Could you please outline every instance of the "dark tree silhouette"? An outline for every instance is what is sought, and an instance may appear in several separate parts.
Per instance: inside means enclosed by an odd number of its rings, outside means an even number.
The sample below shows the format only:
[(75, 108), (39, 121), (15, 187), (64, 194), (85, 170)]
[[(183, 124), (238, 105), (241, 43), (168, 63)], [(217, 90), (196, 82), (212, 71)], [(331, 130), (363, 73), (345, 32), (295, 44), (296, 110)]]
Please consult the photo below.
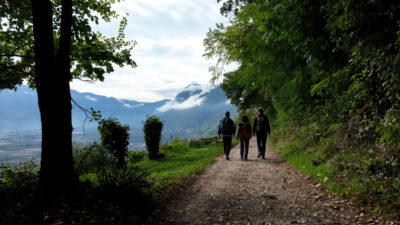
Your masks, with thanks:
[(127, 23), (125, 17), (121, 21), (118, 37), (107, 38), (97, 32), (93, 32), (89, 24), (90, 21), (98, 23), (99, 17), (107, 22), (112, 18), (116, 18), (117, 14), (111, 8), (112, 0), (99, 2), (95, 0), (81, 1), (64, 0), (60, 1), (42, 0), (23, 0), (19, 1), (9, 0), (3, 0), (0, 4), (0, 16), (2, 20), (0, 38), (0, 89), (14, 89), (25, 80), (37, 90), (42, 129), (42, 154), (40, 174), (40, 183), (47, 188), (57, 190), (70, 187), (78, 182), (78, 178), (73, 168), (72, 147), (72, 131), (70, 81), (74, 78), (90, 80), (94, 79), (103, 80), (105, 74), (113, 71), (113, 63), (119, 66), (127, 65), (136, 66), (135, 62), (130, 58), (135, 42), (124, 40), (124, 29)]

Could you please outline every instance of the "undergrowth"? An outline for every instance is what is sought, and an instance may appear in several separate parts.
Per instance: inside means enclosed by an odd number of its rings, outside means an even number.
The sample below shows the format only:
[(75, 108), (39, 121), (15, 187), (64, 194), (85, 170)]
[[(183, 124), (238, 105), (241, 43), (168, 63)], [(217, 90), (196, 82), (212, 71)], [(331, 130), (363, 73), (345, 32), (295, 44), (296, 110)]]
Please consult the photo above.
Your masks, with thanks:
[[(150, 159), (147, 152), (127, 152), (126, 166), (120, 167), (115, 157), (103, 145), (96, 143), (85, 146), (75, 146), (74, 151), (75, 168), (80, 177), (80, 185), (69, 192), (58, 195), (51, 195), (39, 187), (39, 163), (34, 160), (15, 166), (0, 166), (0, 215), (8, 216), (0, 216), (0, 224), (59, 224), (63, 223), (70, 224), (126, 224), (139, 223), (142, 219), (146, 220), (148, 213), (175, 187), (195, 174), (200, 174), (211, 164), (215, 161), (215, 157), (223, 153), (222, 143), (215, 138), (201, 140), (181, 140), (176, 139), (171, 143), (160, 146), (160, 153), (165, 156), (156, 160)], [(233, 145), (237, 144), (237, 140), (233, 140)]]
[(307, 126), (290, 126), (286, 124), (275, 129), (275, 133), (271, 139), (273, 144), (281, 156), (290, 164), (306, 175), (311, 177), (319, 182), (335, 195), (350, 199), (360, 207), (375, 214), (384, 216), (385, 218), (396, 221), (400, 221), (400, 174), (399, 159), (392, 154), (388, 154), (386, 148), (381, 144), (377, 143), (373, 145), (362, 145), (349, 142), (346, 137), (346, 133), (342, 129), (340, 124), (309, 123)]

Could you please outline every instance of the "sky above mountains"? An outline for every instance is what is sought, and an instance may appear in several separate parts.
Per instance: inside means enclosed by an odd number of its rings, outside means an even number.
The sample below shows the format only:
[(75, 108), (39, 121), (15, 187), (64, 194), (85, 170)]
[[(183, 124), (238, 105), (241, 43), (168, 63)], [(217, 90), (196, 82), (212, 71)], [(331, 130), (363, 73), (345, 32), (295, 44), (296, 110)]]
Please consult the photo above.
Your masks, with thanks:
[[(105, 81), (92, 84), (79, 81), (75, 81), (71, 84), (71, 88), (81, 92), (88, 92), (117, 98), (148, 102), (174, 98), (177, 93), (190, 83), (196, 82), (204, 86), (210, 82), (211, 74), (207, 69), (216, 62), (203, 58), (204, 50), (203, 41), (209, 28), (214, 28), (216, 23), (227, 23), (227, 19), (218, 13), (220, 7), (216, 0), (198, 0), (194, 1), (180, 0), (127, 0), (114, 5), (114, 9), (122, 16), (127, 16), (128, 24), (126, 31), (126, 39), (137, 41), (137, 45), (132, 52), (133, 58), (138, 65), (137, 69), (128, 67), (120, 68), (116, 67), (114, 72), (105, 76)], [(117, 36), (118, 26), (117, 20), (110, 23), (102, 23), (93, 27), (104, 34), (110, 36)]]

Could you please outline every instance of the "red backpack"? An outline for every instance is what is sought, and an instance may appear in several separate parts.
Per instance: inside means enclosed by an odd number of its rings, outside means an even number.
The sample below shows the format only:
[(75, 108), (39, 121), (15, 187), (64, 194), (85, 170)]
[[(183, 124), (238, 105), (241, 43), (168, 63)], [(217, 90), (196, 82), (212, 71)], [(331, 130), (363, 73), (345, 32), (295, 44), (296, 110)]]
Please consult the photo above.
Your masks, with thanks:
[(239, 129), (238, 134), (238, 138), (242, 141), (246, 141), (250, 140), (251, 136), (251, 132), (250, 134), (248, 127), (248, 124), (244, 124), (244, 122), (241, 127)]

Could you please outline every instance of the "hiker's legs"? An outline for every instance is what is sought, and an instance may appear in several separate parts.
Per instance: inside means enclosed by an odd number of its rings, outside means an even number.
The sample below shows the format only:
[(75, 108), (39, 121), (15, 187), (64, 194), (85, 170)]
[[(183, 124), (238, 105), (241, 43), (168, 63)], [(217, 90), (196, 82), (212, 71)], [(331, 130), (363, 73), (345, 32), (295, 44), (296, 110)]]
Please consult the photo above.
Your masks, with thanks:
[(227, 155), (227, 149), (228, 139), (227, 141), (226, 137), (223, 137), (224, 150), (224, 154)]
[[(240, 155), (241, 159), (243, 159), (245, 150), (245, 141), (240, 141)], [(247, 157), (247, 154), (246, 155)]]
[(230, 151), (231, 146), (232, 136), (225, 136), (223, 137), (224, 147), (224, 152), (228, 160)]
[(227, 156), (229, 156), (231, 148), (232, 136), (228, 136), (230, 137), (227, 137)]
[(262, 144), (261, 155), (263, 159), (265, 159), (266, 145), (267, 135), (263, 135), (261, 138)]
[(264, 136), (260, 133), (258, 133), (256, 134), (257, 138), (256, 136), (257, 140), (257, 145), (258, 153), (258, 157), (260, 157), (262, 149), (262, 136)]
[(244, 159), (247, 160), (248, 153), (249, 149), (249, 141), (244, 141)]

